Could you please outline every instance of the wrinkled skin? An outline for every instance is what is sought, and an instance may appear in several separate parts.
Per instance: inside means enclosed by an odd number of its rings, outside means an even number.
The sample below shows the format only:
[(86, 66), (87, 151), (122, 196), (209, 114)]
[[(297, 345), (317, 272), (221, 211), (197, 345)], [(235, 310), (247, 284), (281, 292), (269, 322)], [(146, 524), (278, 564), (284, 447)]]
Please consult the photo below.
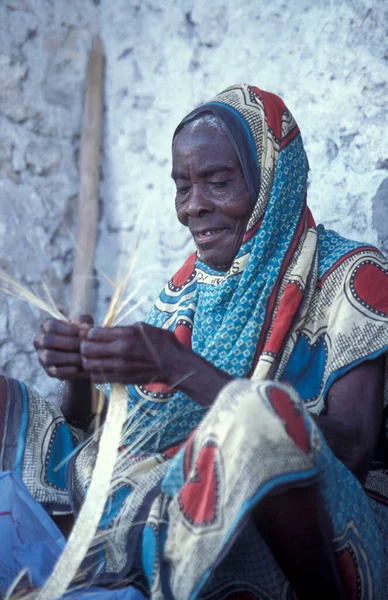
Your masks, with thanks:
[(172, 176), (176, 185), (176, 194), (175, 203), (178, 220), (185, 226), (189, 228), (200, 254), (201, 260), (213, 268), (227, 270), (231, 265), (241, 245), (252, 210), (253, 206), (237, 155), (225, 134), (212, 130), (205, 124), (200, 124), (194, 132), (183, 130), (176, 137), (173, 148), (173, 165)]
[(83, 371), (82, 358), (80, 353), (81, 333), (86, 327), (93, 325), (93, 320), (91, 316), (87, 315), (83, 315), (71, 323), (64, 322), (51, 318), (44, 320), (41, 324), (38, 332), (34, 339), (34, 346), (37, 353), (38, 359), (41, 365), (49, 376), (63, 380), (70, 378), (89, 377), (89, 374)]

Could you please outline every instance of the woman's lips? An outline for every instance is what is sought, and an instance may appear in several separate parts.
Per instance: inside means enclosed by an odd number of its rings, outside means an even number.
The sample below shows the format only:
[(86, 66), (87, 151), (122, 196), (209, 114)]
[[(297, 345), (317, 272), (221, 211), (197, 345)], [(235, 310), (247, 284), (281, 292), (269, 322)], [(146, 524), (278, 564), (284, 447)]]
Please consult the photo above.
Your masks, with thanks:
[(194, 234), (194, 238), (197, 245), (201, 245), (201, 246), (209, 244), (214, 242), (218, 240), (218, 238), (227, 230), (224, 228), (211, 228), (213, 229), (205, 230), (202, 232)]

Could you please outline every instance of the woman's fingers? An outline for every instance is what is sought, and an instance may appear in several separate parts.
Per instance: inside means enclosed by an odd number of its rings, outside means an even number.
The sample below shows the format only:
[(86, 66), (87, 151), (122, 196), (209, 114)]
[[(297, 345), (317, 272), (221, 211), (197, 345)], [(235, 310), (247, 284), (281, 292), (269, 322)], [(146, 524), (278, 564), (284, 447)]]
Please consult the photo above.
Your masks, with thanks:
[(132, 375), (138, 372), (147, 374), (156, 370), (152, 361), (136, 360), (136, 359), (128, 361), (125, 357), (119, 357), (91, 358), (87, 358), (83, 355), (82, 360), (82, 364), (85, 369), (92, 372), (97, 372), (100, 370), (115, 372), (124, 372)]
[(108, 358), (114, 356), (120, 356), (123, 354), (122, 349), (122, 345), (116, 341), (104, 343), (97, 343), (91, 342), (87, 339), (88, 340), (81, 341), (80, 349), (83, 359), (101, 359)]
[(34, 346), (36, 350), (45, 349), (54, 349), (61, 350), (69, 352), (75, 351), (79, 351), (80, 342), (79, 337), (72, 336), (60, 335), (53, 333), (45, 333), (41, 331), (34, 337)]
[(79, 325), (86, 324), (90, 326), (93, 326), (94, 322), (94, 320), (92, 316), (87, 314), (81, 314), (79, 315), (75, 315), (72, 320), (72, 323), (78, 324)]
[(92, 382), (97, 384), (100, 383), (118, 383), (126, 385), (132, 384), (136, 385), (138, 384), (142, 384), (146, 385), (154, 382), (155, 378), (151, 375), (143, 376), (142, 377), (137, 374), (135, 374), (131, 377), (127, 374), (120, 374), (116, 372), (108, 371), (102, 371), (98, 372), (94, 372), (90, 373), (90, 378)]
[(41, 330), (45, 333), (52, 334), (56, 334), (60, 335), (78, 337), (79, 335), (79, 325), (74, 323), (70, 323), (65, 321), (61, 321), (56, 319), (49, 318), (42, 322), (40, 326)]
[(82, 323), (80, 326), (79, 336), (81, 340), (85, 340), (87, 338), (88, 332), (92, 326), (85, 323)]
[(75, 324), (64, 322), (50, 318), (41, 323), (39, 331), (34, 339), (34, 345), (36, 350), (48, 348), (62, 350), (71, 352), (79, 350), (79, 326)]
[(78, 318), (81, 324), (73, 322), (71, 323), (49, 318), (41, 323), (39, 331), (34, 339), (34, 344), (38, 357), (40, 363), (48, 375), (62, 380), (74, 378), (89, 378), (89, 374), (84, 371), (82, 365), (82, 358), (80, 350), (81, 338), (81, 328), (87, 329), (92, 326), (93, 322), (92, 318), (87, 315), (82, 315)]
[(87, 339), (91, 341), (100, 342), (112, 342), (116, 340), (121, 337), (126, 337), (130, 335), (130, 331), (133, 327), (105, 327), (94, 327), (90, 328), (87, 335)]
[(38, 354), (39, 361), (43, 367), (61, 366), (65, 365), (70, 366), (82, 367), (82, 360), (81, 355), (77, 352), (72, 353), (70, 352), (62, 352), (55, 350), (47, 349), (43, 349)]
[(111, 328), (91, 327), (85, 337), (81, 339), (80, 350), (83, 368), (96, 383), (110, 382), (125, 383), (148, 383), (155, 380), (163, 381), (166, 375), (162, 368), (161, 353), (168, 353), (171, 342), (172, 333), (141, 323), (132, 326), (116, 327)]
[(57, 366), (53, 365), (46, 368), (45, 370), (47, 374), (51, 377), (63, 380), (74, 378), (79, 378), (83, 376), (79, 367), (63, 366)]
[(113, 357), (122, 358), (127, 361), (131, 359), (134, 352), (136, 337), (130, 327), (122, 328), (94, 328), (89, 331), (85, 339), (81, 340), (81, 353), (84, 358), (106, 358)]
[(108, 382), (113, 383), (136, 384), (147, 384), (153, 382), (156, 377), (154, 365), (150, 363), (146, 365), (142, 362), (131, 362), (129, 365), (126, 361), (115, 358), (108, 358), (110, 359), (83, 360), (83, 367), (89, 374), (93, 382), (98, 383)]

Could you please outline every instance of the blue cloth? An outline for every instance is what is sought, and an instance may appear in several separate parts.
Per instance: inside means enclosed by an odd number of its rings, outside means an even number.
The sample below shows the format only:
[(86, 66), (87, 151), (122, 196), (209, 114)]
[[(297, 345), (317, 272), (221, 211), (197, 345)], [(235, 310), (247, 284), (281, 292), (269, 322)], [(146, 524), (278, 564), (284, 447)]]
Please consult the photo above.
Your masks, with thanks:
[[(0, 496), (1, 500), (0, 521), (0, 596), (3, 598), (15, 579), (22, 570), (27, 569), (22, 581), (22, 585), (32, 583), (34, 587), (43, 587), (65, 545), (65, 540), (61, 532), (40, 504), (33, 499), (22, 480), (14, 472), (0, 472)], [(77, 590), (66, 594), (66, 598), (75, 598), (82, 600), (144, 600), (144, 596), (137, 590), (129, 587), (118, 590), (109, 590), (92, 586), (83, 591)]]

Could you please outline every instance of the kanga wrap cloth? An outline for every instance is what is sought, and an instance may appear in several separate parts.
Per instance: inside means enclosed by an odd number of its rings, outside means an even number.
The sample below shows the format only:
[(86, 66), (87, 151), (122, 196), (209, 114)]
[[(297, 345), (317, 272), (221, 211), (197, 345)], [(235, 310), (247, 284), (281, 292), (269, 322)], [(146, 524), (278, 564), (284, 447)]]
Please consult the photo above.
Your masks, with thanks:
[[(250, 511), (265, 497), (291, 487), (319, 482), (321, 494), (333, 527), (333, 547), (339, 571), (350, 599), (384, 600), (383, 574), (388, 569), (382, 536), (371, 509), (376, 502), (369, 499), (356, 479), (340, 461), (334, 457), (306, 408), (291, 387), (274, 382), (260, 382), (243, 379), (231, 382), (222, 391), (195, 431), (181, 447), (159, 454), (131, 455), (123, 449), (112, 483), (112, 490), (92, 548), (83, 566), (83, 575), (99, 585), (125, 580), (154, 600), (186, 599), (221, 600), (240, 598), (247, 600), (293, 600), (293, 591), (264, 541), (250, 519)], [(93, 445), (95, 441), (91, 438), (92, 451), (80, 453), (84, 462), (71, 465), (72, 480), (90, 474), (94, 460)], [(31, 414), (44, 409), (44, 404), (36, 393), (30, 393)], [(68, 486), (70, 499), (77, 501), (77, 492), (69, 480)], [(47, 424), (50, 419), (49, 403), (46, 403)], [(7, 381), (16, 390), (19, 382)]]

